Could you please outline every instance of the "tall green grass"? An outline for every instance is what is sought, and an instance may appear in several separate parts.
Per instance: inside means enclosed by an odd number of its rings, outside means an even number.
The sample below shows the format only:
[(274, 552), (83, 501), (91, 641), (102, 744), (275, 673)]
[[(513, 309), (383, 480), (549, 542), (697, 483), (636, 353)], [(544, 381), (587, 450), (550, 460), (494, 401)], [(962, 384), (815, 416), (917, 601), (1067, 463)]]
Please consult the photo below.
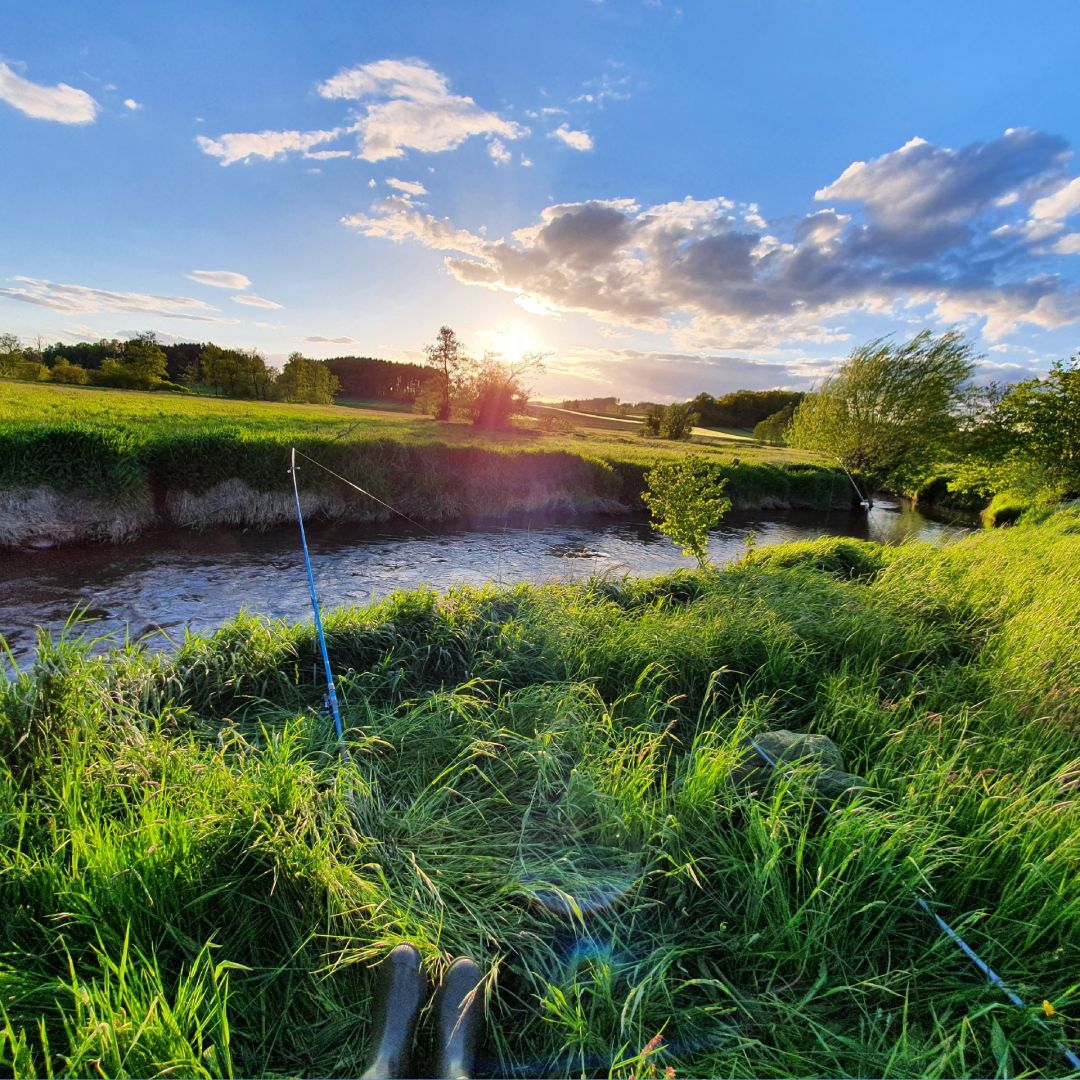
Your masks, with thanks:
[[(15, 1075), (356, 1075), (370, 1050), (371, 966), (398, 941), (415, 942), (436, 978), (456, 954), (469, 953), (487, 970), (485, 1072), (496, 1075), (637, 1075), (671, 1066), (682, 1076), (1063, 1076), (1054, 1040), (994, 990), (912, 902), (924, 895), (1041, 1014), (1045, 998), (1074, 1046), (1080, 1014), (1075, 959), (1080, 951), (1080, 752), (1078, 748), (1080, 508), (1030, 524), (948, 545), (882, 549), (841, 540), (762, 552), (729, 571), (559, 586), (400, 594), (370, 608), (336, 611), (326, 620), (352, 760), (341, 765), (322, 706), (312, 631), (243, 616), (210, 638), (189, 638), (171, 655), (147, 655), (134, 646), (97, 658), (74, 638), (42, 642), (32, 669), (0, 690), (0, 1040), (0, 1068)], [(871, 790), (825, 811), (806, 768), (778, 776), (760, 793), (736, 783), (745, 736), (780, 726), (830, 735)]]

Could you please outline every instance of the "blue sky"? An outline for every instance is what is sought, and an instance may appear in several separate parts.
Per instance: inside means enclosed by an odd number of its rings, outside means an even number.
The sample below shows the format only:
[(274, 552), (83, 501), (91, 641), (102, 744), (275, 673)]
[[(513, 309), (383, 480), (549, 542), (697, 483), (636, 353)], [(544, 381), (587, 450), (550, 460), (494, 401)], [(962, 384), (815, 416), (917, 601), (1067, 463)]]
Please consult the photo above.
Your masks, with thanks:
[(1080, 10), (1075, 3), (842, 3), (831, 0), (737, 3), (654, 0), (552, 0), (542, 3), (173, 2), (19, 3), (5, 4), (0, 36), (0, 331), (70, 341), (155, 329), (166, 340), (205, 340), (260, 349), (278, 362), (294, 348), (319, 357), (352, 352), (413, 360), (446, 322), (476, 351), (551, 353), (538, 393), (663, 399), (744, 387), (807, 386), (867, 337), (960, 325), (978, 342), (984, 378), (1017, 379), (1042, 370), (1080, 345)]

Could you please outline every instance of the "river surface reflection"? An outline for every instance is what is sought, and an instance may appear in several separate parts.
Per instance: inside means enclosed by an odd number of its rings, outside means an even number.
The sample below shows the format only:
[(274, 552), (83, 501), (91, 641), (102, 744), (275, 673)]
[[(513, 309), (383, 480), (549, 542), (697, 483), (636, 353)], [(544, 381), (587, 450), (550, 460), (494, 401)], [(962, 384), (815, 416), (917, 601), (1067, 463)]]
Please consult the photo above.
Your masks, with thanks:
[[(297, 532), (289, 528), (266, 532), (231, 531), (156, 533), (126, 545), (0, 554), (0, 631), (20, 662), (31, 656), (38, 626), (57, 632), (76, 607), (87, 606), (88, 634), (141, 637), (151, 634), (150, 647), (166, 647), (186, 630), (211, 631), (242, 609), (290, 621), (310, 619), (311, 609)], [(324, 608), (368, 603), (395, 590), (427, 586), (441, 590), (460, 584), (578, 581), (592, 574), (655, 575), (694, 564), (641, 518), (579, 517), (568, 520), (516, 520), (512, 525), (440, 530), (435, 536), (413, 529), (344, 525), (312, 525), (308, 531), (320, 600)], [(731, 514), (710, 540), (710, 554), (721, 565), (741, 556), (751, 531), (758, 546), (839, 534), (895, 544), (911, 537), (939, 542), (965, 533), (965, 529), (930, 521), (910, 508), (882, 503), (866, 514), (840, 511)]]

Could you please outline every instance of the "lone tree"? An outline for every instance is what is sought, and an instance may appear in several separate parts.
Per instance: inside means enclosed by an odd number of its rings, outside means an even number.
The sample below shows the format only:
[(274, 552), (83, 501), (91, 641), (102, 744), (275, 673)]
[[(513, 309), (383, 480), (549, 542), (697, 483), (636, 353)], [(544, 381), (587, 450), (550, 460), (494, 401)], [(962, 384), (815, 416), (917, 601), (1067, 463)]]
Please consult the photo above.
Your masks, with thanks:
[(452, 392), (464, 373), (470, 362), (465, 347), (450, 327), (445, 325), (440, 328), (435, 343), (425, 347), (425, 353), (429, 367), (435, 372), (435, 381), (437, 385), (437, 393), (435, 401), (434, 415), (436, 420), (449, 420), (451, 413), (451, 400)]
[(492, 353), (487, 353), (480, 362), (468, 364), (468, 374), (461, 379), (458, 399), (468, 412), (472, 423), (478, 427), (497, 429), (507, 427), (513, 415), (524, 412), (528, 401), (529, 388), (523, 380), (529, 375), (542, 372), (546, 354), (539, 352), (525, 353), (518, 361), (507, 361)]
[(879, 338), (855, 349), (837, 372), (799, 404), (786, 435), (790, 445), (819, 452), (839, 460), (849, 472), (862, 477), (870, 489), (886, 485), (903, 490), (912, 487), (949, 449), (950, 441), (956, 433), (967, 382), (974, 369), (971, 343), (955, 331), (935, 337), (925, 330), (901, 346)]
[(732, 504), (730, 500), (722, 494), (727, 482), (721, 466), (696, 454), (678, 460), (661, 462), (645, 474), (647, 489), (641, 496), (649, 509), (654, 527), (674, 541), (685, 555), (695, 557), (702, 568), (712, 565), (707, 554), (708, 533), (717, 526)]

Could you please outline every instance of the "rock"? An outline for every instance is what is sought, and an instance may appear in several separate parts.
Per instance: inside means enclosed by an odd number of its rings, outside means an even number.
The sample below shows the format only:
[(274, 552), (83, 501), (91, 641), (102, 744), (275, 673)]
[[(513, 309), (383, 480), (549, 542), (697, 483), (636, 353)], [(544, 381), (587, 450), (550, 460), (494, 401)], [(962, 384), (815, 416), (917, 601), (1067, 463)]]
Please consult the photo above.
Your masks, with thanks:
[(826, 736), (782, 730), (765, 732), (743, 742), (745, 753), (732, 776), (735, 783), (746, 785), (760, 792), (776, 778), (777, 774), (794, 767), (817, 766), (818, 770), (812, 781), (818, 797), (829, 804), (839, 801), (848, 802), (856, 792), (866, 790), (867, 786), (862, 778), (844, 770), (841, 752), (834, 742)]
[(839, 802), (845, 806), (858, 794), (869, 790), (868, 786), (863, 778), (839, 769), (824, 769), (814, 779), (814, 784), (818, 798), (830, 804)]

